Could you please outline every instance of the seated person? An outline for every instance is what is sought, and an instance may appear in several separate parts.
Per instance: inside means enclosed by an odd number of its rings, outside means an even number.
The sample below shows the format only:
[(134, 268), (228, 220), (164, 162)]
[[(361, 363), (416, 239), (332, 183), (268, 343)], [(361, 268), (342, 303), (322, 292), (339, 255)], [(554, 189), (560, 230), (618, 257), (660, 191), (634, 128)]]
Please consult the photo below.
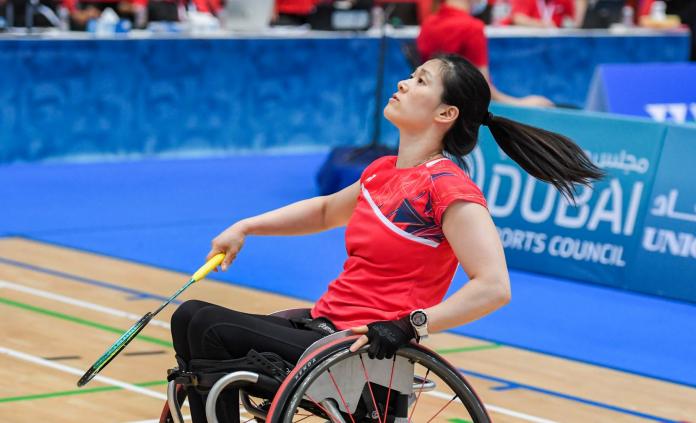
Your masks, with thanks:
[[(316, 303), (307, 319), (301, 321), (239, 312), (194, 299), (180, 305), (171, 318), (173, 344), (180, 363), (187, 363), (194, 359), (226, 360), (245, 357), (250, 349), (277, 354), (287, 361), (295, 364), (310, 344), (333, 331), (350, 329), (361, 336), (350, 347), (353, 352), (369, 343), (368, 356), (379, 359), (392, 357), (398, 349), (415, 339), (477, 320), (510, 301), (509, 278), (501, 242), (481, 192), (464, 171), (462, 158), (476, 147), (480, 125), (488, 125), (501, 149), (525, 169), (573, 197), (573, 183), (586, 183), (602, 175), (578, 146), (565, 137), (488, 113), (491, 94), (487, 82), (478, 69), (459, 56), (448, 54), (425, 62), (408, 78), (398, 83), (397, 90), (384, 109), (384, 116), (400, 130), (398, 155), (382, 157), (370, 164), (357, 182), (335, 194), (308, 199), (232, 224), (214, 239), (208, 258), (224, 252), (223, 272), (238, 255), (248, 235), (305, 235), (344, 226), (347, 257), (341, 272)], [(205, 422), (204, 397), (193, 388), (187, 388), (193, 423)], [(448, 298), (444, 298), (459, 263), (470, 278), (467, 284)], [(239, 421), (238, 395), (230, 391), (220, 404), (235, 421)], [(427, 326), (409, 318), (413, 314), (422, 317), (427, 314)]]
[(506, 23), (519, 26), (536, 27), (580, 27), (582, 23), (587, 5), (587, 0), (511, 0), (511, 13)]
[(224, 0), (193, 0), (193, 4), (197, 11), (203, 13), (208, 13), (214, 16), (219, 16), (220, 13), (224, 5)]
[[(0, 0), (0, 17), (5, 17), (6, 25), (16, 27), (27, 27), (26, 14), (28, 0)], [(47, 27), (56, 26), (45, 15), (36, 10), (33, 16), (32, 27)], [(57, 20), (57, 11), (61, 1), (59, 0), (39, 0), (39, 5), (49, 8)]]
[(68, 10), (70, 14), (70, 28), (73, 30), (86, 30), (88, 21), (94, 19), (98, 19), (106, 8), (110, 8), (116, 12), (120, 18), (130, 20), (137, 27), (141, 27), (145, 25), (144, 17), (146, 16), (147, 0), (64, 0), (64, 5)]
[(276, 0), (276, 15), (273, 24), (278, 25), (285, 25), (289, 26), (294, 25), (302, 25), (308, 23), (308, 17), (314, 10), (319, 0)]
[[(691, 35), (691, 40), (690, 61), (696, 61), (696, 1), (692, 0), (664, 0), (666, 5), (665, 13), (668, 15), (676, 15), (680, 17), (681, 22), (689, 28)], [(639, 8), (638, 9), (639, 22), (641, 17), (650, 15), (654, 0), (639, 0), (638, 3)]]
[(482, 72), (489, 84), (493, 101), (522, 106), (550, 107), (554, 104), (548, 99), (542, 96), (532, 95), (520, 98), (513, 97), (498, 90), (491, 81), (488, 66), (488, 47), (483, 22), (470, 16), (474, 5), (486, 4), (478, 0), (445, 0), (437, 12), (426, 19), (416, 40), (417, 49), (422, 60), (427, 60), (440, 53), (451, 53), (460, 55), (470, 61)]

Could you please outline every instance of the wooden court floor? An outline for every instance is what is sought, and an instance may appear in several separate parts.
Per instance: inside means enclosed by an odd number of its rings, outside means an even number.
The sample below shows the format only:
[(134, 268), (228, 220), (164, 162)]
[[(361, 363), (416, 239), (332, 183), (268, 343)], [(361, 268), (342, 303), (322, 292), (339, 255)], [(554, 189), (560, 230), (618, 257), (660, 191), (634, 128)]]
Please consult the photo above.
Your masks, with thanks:
[[(167, 323), (176, 306), (169, 306), (101, 374), (107, 378), (96, 380), (80, 390), (76, 386), (77, 379), (110, 344), (141, 315), (157, 306), (188, 279), (188, 275), (18, 238), (0, 238), (0, 381), (0, 422), (155, 422), (165, 401), (165, 370), (175, 365)], [(595, 422), (696, 421), (696, 389), (520, 349), (450, 334), (437, 334), (427, 342), (462, 370), (487, 405), (494, 422)], [(182, 294), (181, 300), (196, 298), (255, 313), (266, 313), (285, 308), (309, 306), (306, 302), (269, 293), (206, 280)], [(449, 419), (453, 423), (465, 420)]]

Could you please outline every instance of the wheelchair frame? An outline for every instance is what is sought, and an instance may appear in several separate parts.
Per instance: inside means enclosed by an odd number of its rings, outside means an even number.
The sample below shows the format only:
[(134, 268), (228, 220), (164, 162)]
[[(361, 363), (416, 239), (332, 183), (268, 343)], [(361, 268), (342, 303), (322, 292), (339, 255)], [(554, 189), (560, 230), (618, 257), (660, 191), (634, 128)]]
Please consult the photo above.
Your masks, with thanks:
[[(295, 411), (301, 404), (305, 395), (321, 378), (324, 371), (333, 365), (340, 366), (341, 362), (359, 356), (367, 378), (367, 372), (362, 357), (366, 347), (355, 353), (350, 353), (348, 348), (360, 336), (352, 335), (350, 331), (341, 331), (323, 338), (312, 344), (303, 354), (297, 364), (285, 378), (278, 388), (267, 412), (253, 404), (244, 390), (262, 381), (262, 386), (268, 386), (270, 378), (264, 375), (250, 371), (236, 371), (225, 375), (215, 382), (208, 393), (205, 410), (208, 423), (219, 423), (216, 414), (216, 405), (220, 395), (224, 389), (232, 385), (240, 389), (240, 399), (247, 411), (257, 419), (270, 423), (290, 423)], [(433, 371), (455, 391), (455, 398), (459, 397), (475, 423), (487, 423), (491, 421), (482, 403), (471, 386), (457, 369), (433, 351), (420, 345), (414, 343), (399, 350), (393, 361), (400, 367), (395, 388), (392, 388), (392, 378), (394, 374), (394, 363), (389, 381), (389, 392), (405, 392), (414, 396), (414, 392), (422, 393), (434, 389), (435, 385), (432, 381), (421, 378), (413, 378), (413, 362), (425, 363), (433, 367)], [(180, 405), (186, 397), (175, 380), (170, 380), (167, 389), (167, 400), (159, 422), (183, 423)], [(345, 422), (340, 413), (354, 413), (356, 401), (345, 402), (343, 395), (339, 391), (340, 401), (332, 395), (312, 402), (332, 421)], [(274, 313), (273, 315), (286, 318), (292, 318), (307, 314), (305, 309), (292, 309)], [(372, 394), (371, 384), (375, 382), (372, 375), (367, 384)], [(370, 372), (375, 374), (374, 369), (379, 369), (379, 364), (374, 364)], [(375, 411), (379, 409), (372, 395)], [(349, 395), (356, 396), (355, 386)], [(392, 360), (370, 360), (376, 362), (388, 362)], [(364, 382), (360, 382), (357, 386), (361, 389)], [(410, 374), (407, 370), (410, 361)], [(379, 411), (376, 411), (380, 422)]]

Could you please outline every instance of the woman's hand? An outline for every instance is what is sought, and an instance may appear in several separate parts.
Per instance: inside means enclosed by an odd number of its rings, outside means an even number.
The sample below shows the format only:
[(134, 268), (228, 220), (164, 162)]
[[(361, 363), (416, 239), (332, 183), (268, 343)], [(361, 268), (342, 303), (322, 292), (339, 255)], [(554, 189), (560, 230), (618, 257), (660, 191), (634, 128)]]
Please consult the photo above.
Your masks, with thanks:
[(365, 345), (369, 343), (368, 354), (369, 358), (374, 359), (392, 358), (398, 349), (408, 344), (411, 339), (415, 338), (415, 333), (407, 317), (398, 320), (386, 321), (379, 321), (371, 323), (366, 326), (357, 327), (351, 329), (354, 334), (364, 334), (356, 340), (350, 347), (350, 352), (355, 352)]
[(550, 108), (556, 106), (553, 102), (547, 98), (539, 95), (531, 95), (524, 97), (520, 98), (517, 104), (521, 106), (532, 107), (537, 107)]
[(211, 243), (211, 249), (206, 258), (208, 260), (217, 254), (224, 253), (225, 257), (220, 266), (222, 271), (226, 271), (233, 260), (234, 260), (244, 244), (246, 234), (242, 225), (238, 222), (229, 227), (213, 239)]

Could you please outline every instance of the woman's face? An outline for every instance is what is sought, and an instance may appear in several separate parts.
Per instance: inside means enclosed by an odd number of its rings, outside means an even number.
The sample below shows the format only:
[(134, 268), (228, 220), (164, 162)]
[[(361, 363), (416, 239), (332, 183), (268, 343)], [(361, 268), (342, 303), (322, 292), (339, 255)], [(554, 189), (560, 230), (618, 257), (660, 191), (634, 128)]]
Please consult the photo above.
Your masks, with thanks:
[(441, 76), (441, 62), (437, 60), (430, 60), (417, 68), (409, 79), (400, 81), (397, 86), (398, 90), (390, 99), (384, 110), (384, 116), (391, 122), (400, 129), (419, 130), (426, 128), (433, 123), (443, 104), (441, 100), (443, 91)]

